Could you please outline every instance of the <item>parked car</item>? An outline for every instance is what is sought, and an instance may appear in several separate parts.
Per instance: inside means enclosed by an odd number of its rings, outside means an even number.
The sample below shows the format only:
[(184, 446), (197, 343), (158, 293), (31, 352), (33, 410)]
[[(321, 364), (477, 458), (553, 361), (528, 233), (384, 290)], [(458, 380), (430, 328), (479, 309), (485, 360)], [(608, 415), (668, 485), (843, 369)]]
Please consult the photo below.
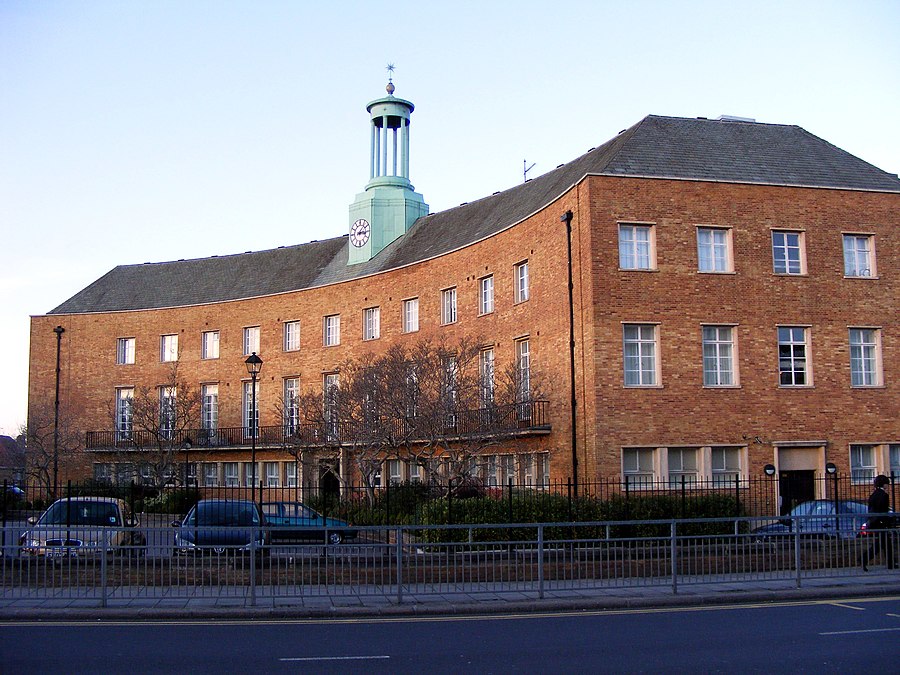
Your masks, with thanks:
[(838, 518), (835, 517), (835, 500), (820, 499), (804, 502), (796, 506), (786, 515), (776, 522), (755, 528), (752, 533), (759, 540), (771, 540), (798, 532), (803, 537), (851, 539), (857, 537), (867, 516), (867, 505), (861, 502), (842, 500), (838, 502)]
[(58, 499), (39, 518), (31, 517), (27, 521), (31, 528), (22, 533), (19, 540), (22, 554), (50, 558), (83, 557), (100, 555), (104, 549), (111, 554), (139, 556), (145, 552), (146, 538), (143, 532), (138, 528), (139, 522), (130, 512), (126, 501), (117, 498), (83, 496)]
[(314, 541), (337, 545), (348, 539), (356, 539), (357, 533), (348, 522), (336, 518), (326, 517), (300, 502), (265, 502), (262, 507), (267, 522), (272, 529), (272, 540), (274, 544)]
[(182, 555), (207, 553), (222, 555), (229, 551), (245, 553), (255, 546), (260, 557), (265, 556), (270, 540), (265, 518), (255, 501), (244, 500), (204, 499), (195, 504), (182, 521), (176, 521), (171, 524), (175, 527), (175, 552)]
[(10, 484), (6, 486), (4, 503), (7, 507), (16, 506), (25, 501), (25, 492), (16, 485)]

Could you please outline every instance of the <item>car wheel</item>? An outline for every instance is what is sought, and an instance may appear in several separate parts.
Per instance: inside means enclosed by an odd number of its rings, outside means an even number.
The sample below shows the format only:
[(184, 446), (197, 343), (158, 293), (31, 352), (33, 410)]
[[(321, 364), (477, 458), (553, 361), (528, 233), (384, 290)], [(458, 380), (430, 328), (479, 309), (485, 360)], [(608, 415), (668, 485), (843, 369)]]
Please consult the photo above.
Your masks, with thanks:
[(343, 537), (342, 533), (338, 532), (330, 532), (328, 535), (328, 543), (332, 545), (338, 545), (342, 543)]

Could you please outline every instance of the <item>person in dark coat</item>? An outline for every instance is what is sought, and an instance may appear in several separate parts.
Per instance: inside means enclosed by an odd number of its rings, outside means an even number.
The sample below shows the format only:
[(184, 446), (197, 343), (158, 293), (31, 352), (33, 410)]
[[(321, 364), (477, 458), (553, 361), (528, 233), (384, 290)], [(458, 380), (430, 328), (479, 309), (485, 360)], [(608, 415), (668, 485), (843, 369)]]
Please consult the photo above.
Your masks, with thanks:
[(890, 498), (884, 487), (890, 484), (890, 479), (884, 475), (877, 475), (874, 480), (875, 489), (868, 500), (868, 516), (866, 530), (874, 536), (874, 542), (871, 548), (863, 553), (862, 560), (862, 567), (864, 571), (868, 571), (868, 561), (884, 552), (888, 569), (894, 569), (895, 565), (892, 539), (890, 529), (894, 524), (892, 515), (888, 515), (890, 511)]

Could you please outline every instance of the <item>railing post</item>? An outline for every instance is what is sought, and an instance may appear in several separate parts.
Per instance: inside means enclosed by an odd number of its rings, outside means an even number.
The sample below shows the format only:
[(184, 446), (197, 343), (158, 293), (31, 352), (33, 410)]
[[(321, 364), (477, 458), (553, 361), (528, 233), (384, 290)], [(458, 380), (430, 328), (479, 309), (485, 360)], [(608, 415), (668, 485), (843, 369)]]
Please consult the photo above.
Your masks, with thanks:
[(675, 520), (672, 520), (670, 527), (670, 546), (671, 566), (672, 586), (673, 594), (677, 594), (678, 588), (677, 580), (678, 578), (678, 558), (677, 535), (677, 524)]
[(108, 569), (107, 571), (108, 562), (107, 558), (109, 549), (107, 537), (105, 535), (101, 537), (102, 542), (101, 559), (101, 607), (106, 608), (108, 605)]
[(402, 605), (403, 599), (403, 556), (402, 547), (403, 531), (402, 526), (397, 526), (396, 531), (395, 555), (396, 557), (396, 574), (397, 596), (397, 603)]
[(258, 528), (254, 527), (251, 531), (250, 560), (250, 606), (256, 606), (256, 561)]
[(538, 573), (538, 582), (539, 598), (544, 599), (544, 525), (539, 523), (537, 534)]
[(796, 586), (799, 590), (801, 586), (801, 561), (800, 554), (801, 550), (800, 543), (800, 529), (799, 522), (796, 527), (793, 527), (794, 551), (794, 558), (796, 575)]

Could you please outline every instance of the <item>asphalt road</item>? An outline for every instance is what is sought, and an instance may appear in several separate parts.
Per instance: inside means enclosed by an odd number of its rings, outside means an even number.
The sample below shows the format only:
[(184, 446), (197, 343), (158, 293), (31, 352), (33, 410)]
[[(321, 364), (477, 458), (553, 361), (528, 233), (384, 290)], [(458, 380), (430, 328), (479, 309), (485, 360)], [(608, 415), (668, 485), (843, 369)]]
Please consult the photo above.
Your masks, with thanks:
[(5, 672), (78, 673), (237, 673), (458, 673), (701, 672), (705, 673), (900, 672), (900, 597), (835, 601), (784, 603), (747, 606), (618, 611), (491, 617), (410, 618), (393, 620), (215, 621), (172, 622), (6, 623), (0, 629), (0, 671)]

